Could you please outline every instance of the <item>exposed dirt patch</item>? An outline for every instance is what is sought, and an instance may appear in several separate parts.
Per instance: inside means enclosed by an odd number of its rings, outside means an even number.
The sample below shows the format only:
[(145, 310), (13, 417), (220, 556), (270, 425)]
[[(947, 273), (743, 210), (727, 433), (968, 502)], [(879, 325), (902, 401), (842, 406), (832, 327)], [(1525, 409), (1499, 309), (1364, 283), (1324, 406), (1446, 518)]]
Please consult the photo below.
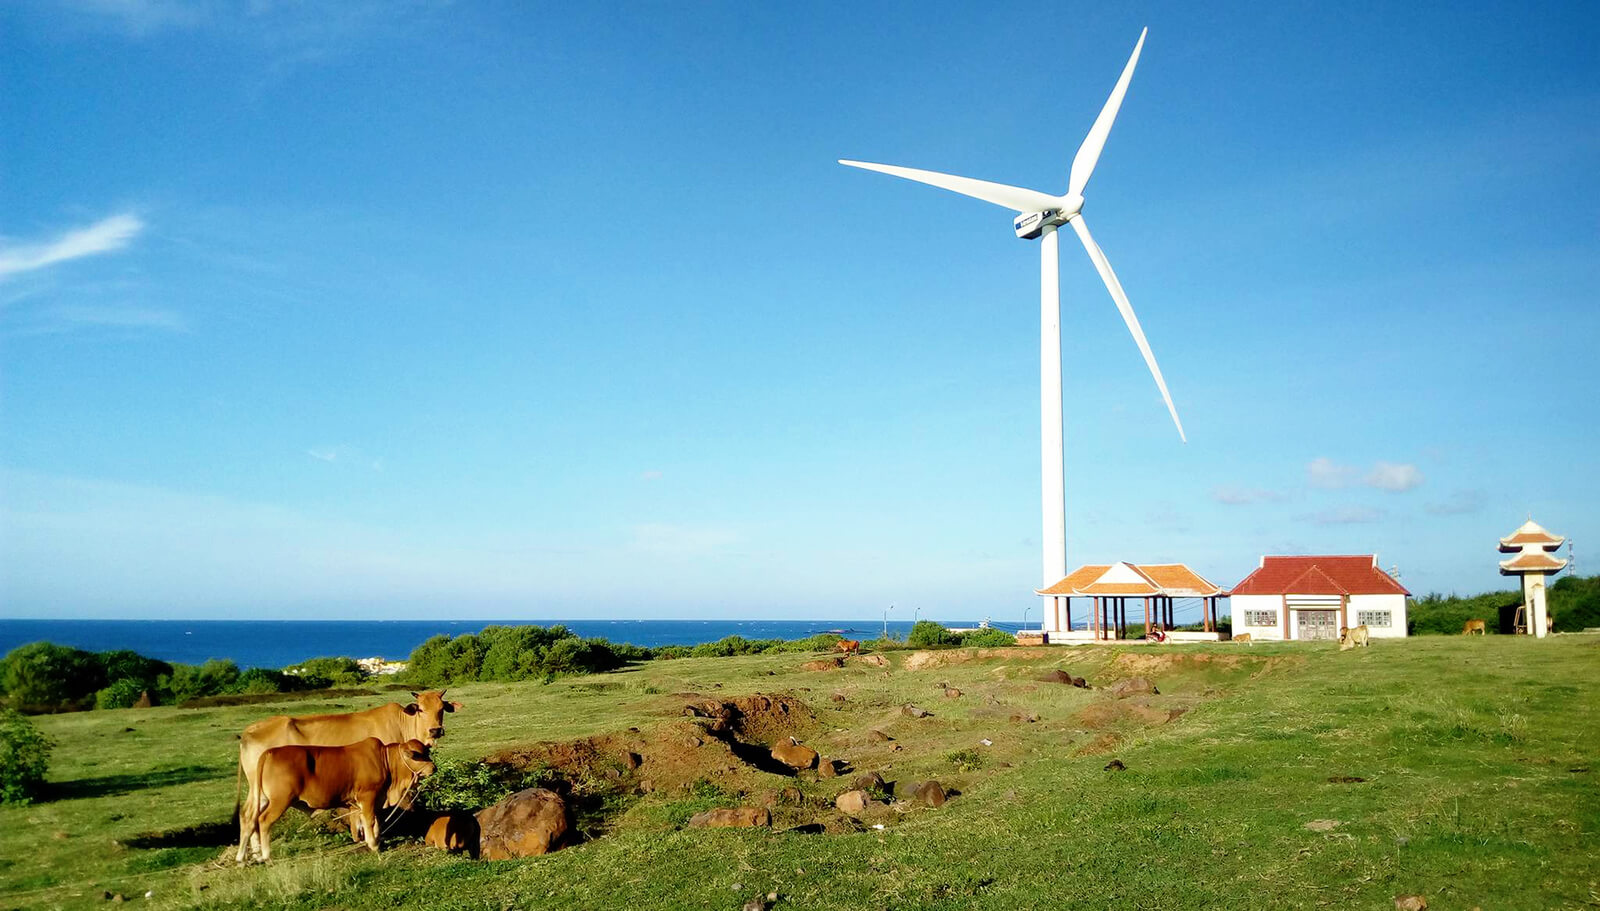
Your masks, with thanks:
[(1123, 701), (1093, 703), (1078, 712), (1074, 717), (1079, 724), (1092, 731), (1129, 724), (1144, 726), (1156, 726), (1168, 723), (1185, 712), (1184, 708), (1168, 708), (1155, 706), (1142, 699)]
[(1098, 735), (1089, 742), (1074, 751), (1074, 755), (1081, 756), (1102, 755), (1113, 752), (1121, 745), (1122, 738), (1115, 733), (1105, 732)]
[(1059, 656), (1059, 652), (1053, 651), (1047, 647), (1007, 647), (1003, 648), (957, 649), (933, 651), (918, 651), (908, 656), (903, 665), (904, 669), (911, 671), (942, 667), (990, 658), (1010, 658), (1021, 660)]

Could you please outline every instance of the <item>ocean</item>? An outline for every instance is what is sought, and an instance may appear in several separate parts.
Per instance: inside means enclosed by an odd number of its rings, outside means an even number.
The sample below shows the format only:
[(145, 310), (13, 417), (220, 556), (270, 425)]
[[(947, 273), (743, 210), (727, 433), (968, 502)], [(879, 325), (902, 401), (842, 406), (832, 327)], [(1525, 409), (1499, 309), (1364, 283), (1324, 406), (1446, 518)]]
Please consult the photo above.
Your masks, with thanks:
[[(84, 620), (0, 619), (0, 656), (22, 644), (43, 640), (92, 651), (127, 649), (165, 661), (199, 665), (209, 659), (231, 659), (242, 668), (258, 667), (278, 669), (318, 656), (380, 657), (404, 661), (419, 644), (438, 633), (453, 636), (476, 632), (489, 625), (564, 625), (579, 635), (647, 647), (699, 644), (738, 634), (749, 639), (796, 639), (827, 631), (841, 632), (851, 638), (877, 638), (884, 630), (883, 621), (791, 620), (571, 620), (261, 621)], [(888, 622), (889, 632), (904, 638), (911, 622)]]

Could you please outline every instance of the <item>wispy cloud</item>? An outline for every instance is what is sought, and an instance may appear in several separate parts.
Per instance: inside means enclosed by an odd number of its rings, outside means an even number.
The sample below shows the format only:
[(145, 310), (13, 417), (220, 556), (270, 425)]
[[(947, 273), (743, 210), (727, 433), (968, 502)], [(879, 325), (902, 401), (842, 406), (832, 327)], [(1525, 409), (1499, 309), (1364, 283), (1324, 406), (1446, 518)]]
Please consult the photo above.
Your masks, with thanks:
[(643, 481), (651, 482), (661, 480), (663, 476), (663, 471), (651, 469), (641, 472), (640, 477)]
[(203, 21), (208, 14), (208, 6), (193, 0), (69, 0), (68, 5), (82, 12), (109, 21), (131, 36), (140, 37), (171, 28), (191, 28)]
[(371, 458), (355, 447), (346, 445), (315, 446), (304, 451), (306, 455), (318, 461), (330, 464), (338, 464), (366, 468), (378, 472), (384, 472), (384, 463), (382, 459)]
[(1414, 465), (1379, 461), (1363, 480), (1367, 486), (1391, 492), (1402, 492), (1411, 490), (1422, 485), (1424, 479), (1420, 470)]
[(1339, 464), (1326, 457), (1318, 457), (1307, 464), (1307, 481), (1310, 486), (1323, 489), (1341, 489), (1361, 485), (1390, 492), (1405, 492), (1421, 486), (1425, 479), (1419, 468), (1413, 464), (1378, 461), (1373, 468), (1364, 473), (1356, 467)]
[(1246, 505), (1271, 502), (1282, 502), (1286, 497), (1282, 492), (1258, 488), (1248, 488), (1229, 485), (1223, 485), (1212, 488), (1212, 497), (1214, 501), (1226, 505)]
[(1364, 506), (1343, 506), (1300, 517), (1304, 520), (1319, 525), (1371, 524), (1383, 520), (1387, 514), (1385, 510)]
[(1480, 511), (1484, 503), (1484, 493), (1480, 490), (1467, 489), (1455, 491), (1444, 501), (1425, 504), (1424, 509), (1428, 514), (1436, 516), (1445, 516), (1469, 514)]
[(91, 327), (159, 330), (174, 332), (187, 332), (189, 328), (182, 316), (174, 311), (156, 308), (73, 305), (51, 308), (47, 315), (52, 322), (65, 329)]
[(87, 227), (71, 230), (49, 241), (13, 245), (8, 243), (0, 247), (0, 282), (13, 275), (47, 267), (65, 261), (114, 251), (124, 247), (143, 230), (144, 224), (136, 215), (120, 214), (108, 217)]

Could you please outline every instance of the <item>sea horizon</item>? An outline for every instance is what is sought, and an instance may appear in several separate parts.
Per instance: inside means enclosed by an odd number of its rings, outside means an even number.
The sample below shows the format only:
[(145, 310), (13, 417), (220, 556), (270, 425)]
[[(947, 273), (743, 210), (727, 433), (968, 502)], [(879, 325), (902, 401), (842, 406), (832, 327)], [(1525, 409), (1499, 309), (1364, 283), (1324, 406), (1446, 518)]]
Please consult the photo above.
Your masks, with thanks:
[[(42, 640), (95, 652), (126, 649), (171, 663), (200, 664), (213, 659), (232, 660), (242, 668), (258, 667), (280, 669), (315, 657), (336, 656), (406, 660), (418, 645), (435, 635), (459, 636), (491, 626), (565, 626), (578, 635), (645, 647), (699, 644), (737, 635), (750, 639), (796, 639), (827, 632), (839, 632), (851, 637), (876, 638), (885, 632), (904, 638), (914, 623), (910, 620), (863, 620), (616, 619), (612, 620), (580, 619), (343, 620), (332, 619), (231, 620), (0, 618), (0, 656), (26, 643)], [(978, 622), (940, 620), (948, 626), (978, 626)], [(1021, 624), (993, 623), (998, 627), (1013, 630)]]

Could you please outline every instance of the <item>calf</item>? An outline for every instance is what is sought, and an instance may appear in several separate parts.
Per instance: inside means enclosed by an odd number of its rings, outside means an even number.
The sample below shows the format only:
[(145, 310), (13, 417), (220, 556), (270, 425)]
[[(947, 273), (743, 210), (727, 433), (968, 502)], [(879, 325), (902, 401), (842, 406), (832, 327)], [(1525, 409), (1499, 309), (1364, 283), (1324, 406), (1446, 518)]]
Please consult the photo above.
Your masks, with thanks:
[(1485, 621), (1481, 619), (1470, 619), (1465, 622), (1461, 635), (1467, 635), (1475, 633), (1479, 635), (1486, 635)]
[(410, 810), (417, 782), (436, 771), (426, 746), (415, 738), (399, 744), (385, 744), (375, 737), (340, 747), (290, 745), (268, 749), (261, 754), (256, 769), (257, 797), (241, 806), (238, 863), (244, 863), (252, 838), (258, 841), (261, 861), (270, 861), (270, 828), (292, 806), (305, 810), (352, 808), (359, 820), (352, 820), (352, 835), (359, 829), (371, 851), (378, 851), (378, 811), (387, 807)]
[(1237, 643), (1241, 642), (1249, 645), (1253, 645), (1253, 639), (1251, 634), (1247, 633), (1240, 634), (1234, 634), (1231, 640)]
[(1369, 638), (1367, 625), (1363, 624), (1353, 628), (1341, 628), (1340, 635), (1340, 650), (1342, 651), (1354, 648), (1358, 646), (1369, 647)]
[(842, 639), (835, 645), (835, 650), (847, 655), (858, 653), (861, 645), (860, 640), (852, 640)]

